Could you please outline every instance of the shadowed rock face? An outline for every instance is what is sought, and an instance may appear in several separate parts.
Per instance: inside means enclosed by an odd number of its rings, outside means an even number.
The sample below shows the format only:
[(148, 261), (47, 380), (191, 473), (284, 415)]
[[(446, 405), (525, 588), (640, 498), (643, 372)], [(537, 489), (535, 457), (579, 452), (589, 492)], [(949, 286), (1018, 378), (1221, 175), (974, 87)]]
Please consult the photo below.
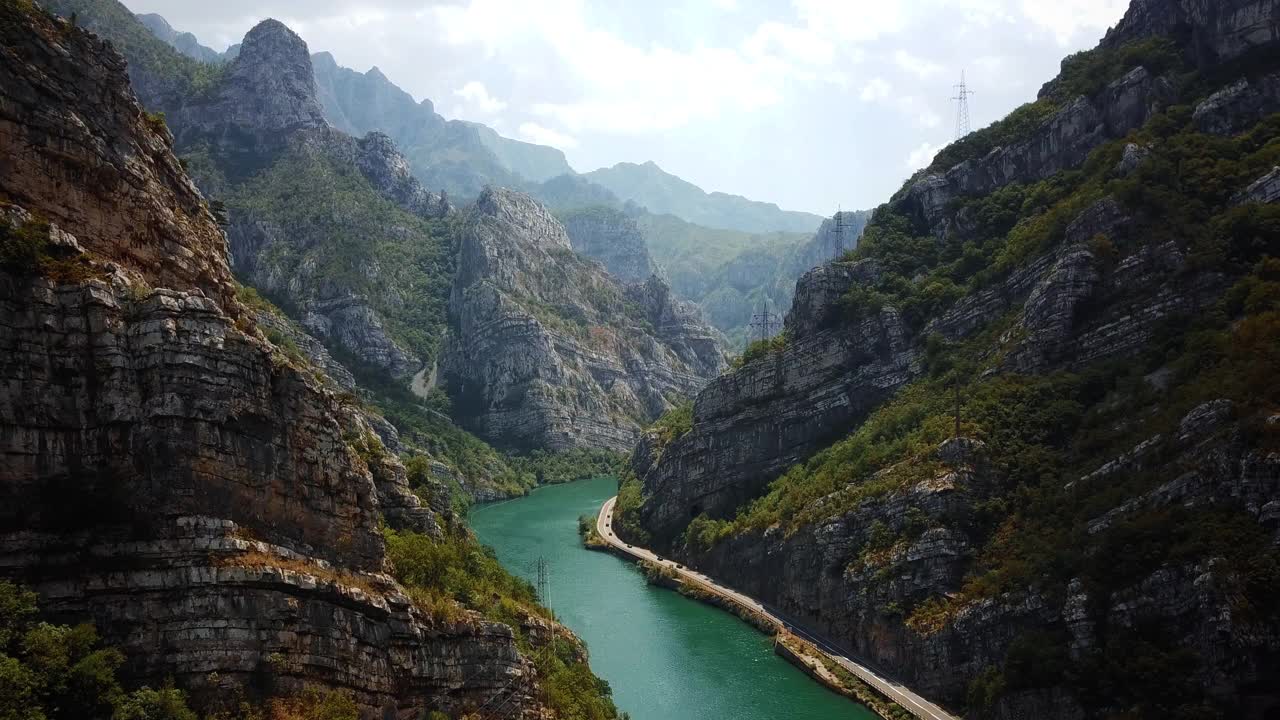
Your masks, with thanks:
[(608, 208), (594, 208), (587, 212), (571, 213), (563, 225), (575, 252), (600, 261), (611, 275), (626, 283), (642, 282), (657, 272), (657, 267), (650, 256), (642, 234), (635, 221), (621, 211)]
[(385, 571), (382, 522), (437, 535), (447, 502), (425, 507), (408, 488), (403, 467), (390, 454), (354, 450), (353, 439), (372, 437), (373, 429), (357, 409), (342, 405), (311, 367), (290, 360), (266, 340), (232, 294), (224, 238), (173, 155), (167, 135), (144, 117), (128, 88), (123, 61), (98, 39), (70, 25), (8, 3), (0, 7), (0, 166), (0, 220), (8, 229), (42, 227), (35, 217), (49, 218), (47, 253), (75, 262), (73, 273), (0, 273), (0, 576), (29, 583), (59, 620), (96, 622), (105, 639), (125, 651), (130, 679), (155, 686), (171, 678), (205, 707), (317, 686), (349, 689), (366, 714), (408, 719), (436, 709), (460, 717), (501, 693), (515, 717), (543, 717), (532, 666), (519, 652), (511, 628), (465, 613), (457, 621), (442, 621), (419, 610)]
[(1226, 62), (1254, 52), (1264, 51), (1276, 42), (1279, 23), (1272, 0), (1138, 0), (1133, 2), (1120, 23), (1108, 33), (1102, 44), (1106, 47), (1117, 47), (1131, 41), (1154, 36), (1190, 37), (1189, 49), (1201, 67)]
[(629, 448), (642, 425), (666, 410), (678, 397), (691, 395), (724, 366), (724, 357), (711, 331), (699, 323), (692, 311), (675, 303), (661, 280), (631, 289), (623, 287), (598, 264), (575, 254), (564, 229), (547, 210), (523, 193), (491, 188), (481, 194), (467, 220), (460, 246), (457, 273), (450, 303), (451, 327), (441, 368), (443, 378), (455, 398), (455, 409), (475, 431), (495, 443), (520, 448)]
[(853, 263), (835, 263), (812, 270), (798, 283), (795, 304), (788, 318), (788, 342), (784, 350), (717, 377), (697, 397), (694, 407), (694, 430), (662, 449), (653, 435), (643, 437), (633, 456), (632, 467), (644, 483), (646, 495), (660, 500), (645, 504), (642, 517), (644, 524), (664, 546), (694, 517), (705, 512), (712, 517), (730, 517), (743, 502), (759, 494), (773, 477), (837, 438), (914, 375), (915, 355), (897, 311), (889, 309), (851, 328), (822, 329), (825, 324), (802, 318), (822, 318), (848, 289), (878, 273), (874, 263)]

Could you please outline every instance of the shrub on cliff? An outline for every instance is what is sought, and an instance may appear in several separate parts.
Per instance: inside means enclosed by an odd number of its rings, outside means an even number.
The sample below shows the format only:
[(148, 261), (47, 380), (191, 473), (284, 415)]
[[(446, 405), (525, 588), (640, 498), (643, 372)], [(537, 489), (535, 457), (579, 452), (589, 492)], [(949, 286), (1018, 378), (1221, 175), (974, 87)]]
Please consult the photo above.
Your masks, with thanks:
[(171, 688), (153, 690), (145, 688), (126, 694), (116, 674), (126, 658), (117, 649), (103, 646), (94, 627), (88, 624), (73, 626), (50, 624), (39, 619), (35, 593), (7, 581), (0, 581), (0, 718), (7, 720), (88, 720), (112, 718), (119, 720), (195, 720), (182, 692)]

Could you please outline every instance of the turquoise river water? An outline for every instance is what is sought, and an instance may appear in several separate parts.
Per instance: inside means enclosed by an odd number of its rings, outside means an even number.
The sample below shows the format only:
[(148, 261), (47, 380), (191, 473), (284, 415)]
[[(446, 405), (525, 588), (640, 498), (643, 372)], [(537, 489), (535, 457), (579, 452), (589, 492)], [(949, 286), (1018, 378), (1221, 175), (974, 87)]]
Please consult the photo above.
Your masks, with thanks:
[(616, 705), (636, 720), (872, 720), (876, 717), (865, 708), (826, 690), (772, 652), (772, 640), (727, 613), (688, 599), (672, 591), (649, 586), (635, 566), (613, 556), (583, 549), (577, 533), (577, 517), (595, 513), (616, 491), (616, 480), (601, 478), (539, 489), (524, 498), (478, 507), (471, 512), (470, 521), (481, 540), (494, 548), (508, 570), (533, 582), (538, 557), (546, 558), (550, 567), (549, 602), (559, 619), (588, 643), (593, 670), (612, 685)]

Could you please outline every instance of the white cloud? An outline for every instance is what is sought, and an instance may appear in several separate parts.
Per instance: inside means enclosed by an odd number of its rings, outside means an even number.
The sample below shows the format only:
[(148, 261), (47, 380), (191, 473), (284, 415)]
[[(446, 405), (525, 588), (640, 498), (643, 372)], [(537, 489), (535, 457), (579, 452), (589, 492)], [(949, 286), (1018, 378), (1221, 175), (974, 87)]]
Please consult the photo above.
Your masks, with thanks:
[(903, 70), (921, 79), (930, 79), (941, 75), (944, 71), (944, 67), (939, 64), (917, 56), (900, 48), (894, 54), (893, 58), (896, 65)]
[(525, 122), (518, 127), (518, 134), (520, 138), (529, 142), (556, 147), (562, 150), (568, 150), (577, 147), (578, 143), (576, 139), (568, 135), (532, 122)]
[[(124, 0), (132, 11), (162, 13), (174, 26), (220, 48), (236, 41), (261, 17), (276, 17), (295, 29), (315, 51), (331, 51), (340, 64), (360, 70), (376, 65), (417, 99), (432, 99), (444, 114), (478, 121), (520, 138), (570, 149), (575, 165), (592, 166), (652, 159), (704, 186), (812, 209), (857, 199), (857, 205), (873, 205), (898, 186), (903, 164), (922, 165), (947, 137), (954, 121), (953, 85), (965, 68), (979, 96), (973, 100), (974, 125), (991, 121), (1034, 97), (1035, 89), (1054, 75), (1063, 54), (1092, 46), (1105, 28), (1118, 22), (1129, 0), (685, 0), (650, 3), (613, 3), (588, 0), (225, 0)], [(851, 161), (877, 169), (851, 178), (841, 172)], [(786, 171), (796, 182), (776, 182)]]
[(1129, 0), (1021, 0), (1021, 8), (1027, 19), (1051, 31), (1060, 45), (1065, 46), (1081, 31), (1092, 31), (1099, 34), (1121, 18), (1129, 4)]
[[(498, 113), (506, 109), (507, 104), (491, 95), (483, 83), (473, 80), (468, 82), (460, 89), (454, 91), (454, 95), (462, 99), (465, 103), (464, 107), (484, 115), (490, 115)], [(469, 114), (464, 111), (458, 114)]]
[(892, 88), (888, 82), (880, 77), (875, 77), (864, 86), (860, 93), (860, 99), (865, 102), (873, 102), (887, 98), (891, 92)]
[(923, 142), (910, 153), (905, 163), (907, 169), (912, 172), (927, 166), (941, 148), (941, 147), (929, 142)]

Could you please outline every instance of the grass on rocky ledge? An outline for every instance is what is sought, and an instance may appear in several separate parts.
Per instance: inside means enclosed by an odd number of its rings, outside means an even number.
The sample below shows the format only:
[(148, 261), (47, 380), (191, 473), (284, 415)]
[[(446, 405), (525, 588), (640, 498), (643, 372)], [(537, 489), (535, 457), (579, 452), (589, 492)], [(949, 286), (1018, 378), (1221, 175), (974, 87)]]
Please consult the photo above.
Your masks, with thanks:
[(387, 554), (394, 576), (410, 590), (410, 596), (426, 612), (435, 614), (445, 611), (442, 619), (455, 620), (461, 615), (450, 608), (455, 604), (513, 628), (522, 653), (533, 662), (538, 672), (538, 691), (542, 700), (563, 720), (611, 720), (619, 717), (608, 683), (595, 676), (587, 663), (585, 651), (577, 640), (562, 636), (554, 629), (550, 641), (536, 647), (526, 629), (531, 617), (551, 622), (551, 613), (539, 604), (534, 588), (527, 582), (508, 573), (498, 561), (492, 549), (481, 545), (464, 527), (449, 527), (439, 539), (420, 534), (386, 529)]

